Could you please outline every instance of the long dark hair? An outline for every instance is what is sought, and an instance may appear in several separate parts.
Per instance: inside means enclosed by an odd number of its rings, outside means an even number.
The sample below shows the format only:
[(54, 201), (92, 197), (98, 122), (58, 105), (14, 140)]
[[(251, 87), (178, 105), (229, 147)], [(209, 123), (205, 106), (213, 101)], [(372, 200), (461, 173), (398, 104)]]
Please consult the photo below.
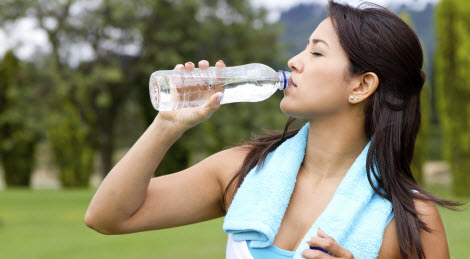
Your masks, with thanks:
[[(423, 52), (418, 38), (414, 31), (399, 17), (385, 8), (371, 3), (364, 3), (355, 8), (345, 4), (336, 3), (329, 0), (328, 15), (332, 21), (341, 44), (349, 59), (349, 74), (358, 75), (368, 72), (375, 72), (379, 79), (379, 85), (376, 90), (365, 102), (365, 134), (371, 141), (366, 164), (368, 180), (376, 193), (390, 201), (393, 207), (401, 257), (406, 258), (416, 255), (420, 258), (425, 258), (419, 232), (420, 228), (430, 233), (430, 228), (418, 218), (413, 199), (430, 201), (453, 210), (462, 203), (437, 198), (419, 186), (414, 178), (410, 168), (415, 148), (415, 144), (421, 121), (420, 100), (420, 93), (424, 83), (425, 76), (421, 69), (423, 65)], [(286, 140), (296, 135), (299, 130), (288, 130), (289, 125), (296, 119), (289, 117), (285, 125), (284, 131), (255, 138), (244, 143), (249, 151), (238, 174), (234, 176), (224, 191), (224, 202), (230, 189), (239, 188), (248, 172), (257, 165), (261, 165), (268, 154)], [(372, 177), (377, 179), (379, 186), (385, 193), (375, 188), (372, 182)], [(376, 161), (379, 172), (373, 171), (372, 161)], [(412, 193), (412, 189), (417, 190), (420, 194)]]

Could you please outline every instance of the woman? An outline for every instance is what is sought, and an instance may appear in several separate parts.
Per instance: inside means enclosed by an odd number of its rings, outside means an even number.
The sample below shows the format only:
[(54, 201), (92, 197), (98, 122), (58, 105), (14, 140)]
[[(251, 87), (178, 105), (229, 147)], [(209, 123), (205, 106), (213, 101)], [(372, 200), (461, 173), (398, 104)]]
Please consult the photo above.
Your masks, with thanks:
[[(294, 86), (285, 90), (280, 109), (290, 117), (283, 133), (259, 138), (254, 141), (216, 153), (197, 164), (178, 173), (152, 178), (153, 173), (169, 148), (184, 132), (210, 117), (219, 107), (220, 93), (213, 94), (203, 107), (171, 111), (159, 112), (154, 121), (137, 142), (105, 178), (94, 197), (85, 216), (86, 225), (104, 234), (119, 234), (181, 226), (225, 216), (239, 188), (250, 171), (265, 160), (269, 153), (297, 134), (300, 130), (286, 130), (296, 118), (308, 120), (309, 126), (304, 158), (297, 175), (297, 181), (272, 247), (286, 251), (289, 258), (304, 240), (304, 235), (327, 206), (348, 170), (369, 141), (375, 153), (380, 175), (376, 177), (369, 164), (367, 171), (370, 182), (374, 177), (380, 185), (372, 189), (392, 205), (394, 215), (384, 230), (378, 258), (449, 258), (449, 254), (444, 227), (434, 203), (448, 207), (455, 206), (459, 203), (438, 199), (420, 187), (414, 179), (410, 168), (420, 121), (420, 93), (424, 82), (422, 50), (417, 36), (409, 26), (390, 11), (375, 5), (369, 8), (355, 8), (329, 1), (329, 15), (310, 36), (305, 50), (289, 60)], [(320, 230), (308, 242), (309, 246), (323, 248), (329, 254), (317, 249), (305, 249), (301, 255), (306, 258), (354, 258), (354, 253)], [(188, 62), (185, 66), (177, 64), (176, 69), (194, 70), (194, 63)], [(210, 64), (206, 61), (199, 61), (199, 69), (206, 69)], [(218, 61), (215, 67), (224, 67), (223, 61)], [(371, 163), (372, 155), (366, 158)]]

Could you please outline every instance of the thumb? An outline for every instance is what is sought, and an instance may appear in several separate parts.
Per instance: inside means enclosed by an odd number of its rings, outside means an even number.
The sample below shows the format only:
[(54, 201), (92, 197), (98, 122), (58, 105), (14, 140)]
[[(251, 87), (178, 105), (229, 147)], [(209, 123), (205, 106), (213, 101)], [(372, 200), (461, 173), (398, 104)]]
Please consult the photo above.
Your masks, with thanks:
[(202, 107), (208, 108), (210, 107), (214, 108), (218, 108), (220, 105), (221, 100), (223, 97), (223, 93), (219, 93), (221, 92), (213, 94), (205, 103), (204, 103)]

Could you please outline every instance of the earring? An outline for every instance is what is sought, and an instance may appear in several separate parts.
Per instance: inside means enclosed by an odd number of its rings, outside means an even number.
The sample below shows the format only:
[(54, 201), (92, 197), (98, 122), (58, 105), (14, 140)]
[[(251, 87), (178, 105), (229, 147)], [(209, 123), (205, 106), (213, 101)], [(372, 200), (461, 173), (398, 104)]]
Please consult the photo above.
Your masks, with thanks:
[(354, 98), (354, 96), (350, 96), (350, 99), (353, 100)]
[(356, 100), (360, 99), (358, 98), (360, 97), (356, 97)]

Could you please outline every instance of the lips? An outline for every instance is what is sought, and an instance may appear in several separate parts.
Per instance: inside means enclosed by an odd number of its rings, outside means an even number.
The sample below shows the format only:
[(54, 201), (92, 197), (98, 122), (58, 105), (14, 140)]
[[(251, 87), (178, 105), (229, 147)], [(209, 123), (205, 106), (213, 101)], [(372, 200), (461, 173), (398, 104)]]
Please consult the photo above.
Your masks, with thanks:
[(288, 85), (289, 86), (285, 89), (293, 88), (297, 88), (297, 85), (294, 80), (292, 76), (289, 80)]
[(292, 78), (291, 85), (291, 86), (296, 87), (297, 87), (297, 86), (293, 79)]

